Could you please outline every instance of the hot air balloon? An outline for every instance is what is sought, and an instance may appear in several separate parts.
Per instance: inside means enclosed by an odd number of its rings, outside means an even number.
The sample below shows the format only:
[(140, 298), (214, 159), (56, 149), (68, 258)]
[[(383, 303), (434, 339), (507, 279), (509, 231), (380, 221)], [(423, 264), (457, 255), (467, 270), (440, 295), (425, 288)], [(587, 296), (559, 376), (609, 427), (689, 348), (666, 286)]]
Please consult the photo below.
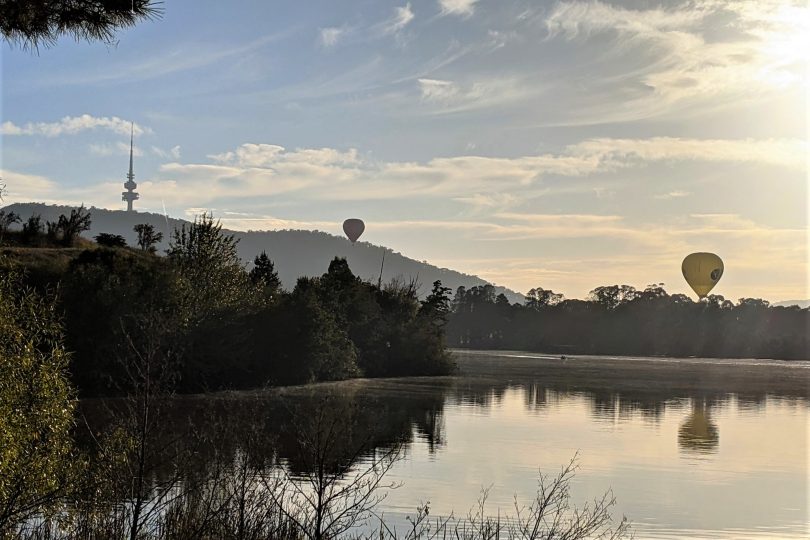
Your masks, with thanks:
[(361, 236), (364, 231), (365, 227), (364, 222), (360, 219), (355, 218), (351, 218), (344, 221), (343, 226), (343, 230), (346, 235), (351, 242), (355, 243), (357, 239)]
[(722, 276), (724, 268), (723, 262), (717, 255), (712, 253), (699, 252), (688, 255), (684, 260), (682, 264), (682, 272), (686, 281), (701, 299), (707, 296)]

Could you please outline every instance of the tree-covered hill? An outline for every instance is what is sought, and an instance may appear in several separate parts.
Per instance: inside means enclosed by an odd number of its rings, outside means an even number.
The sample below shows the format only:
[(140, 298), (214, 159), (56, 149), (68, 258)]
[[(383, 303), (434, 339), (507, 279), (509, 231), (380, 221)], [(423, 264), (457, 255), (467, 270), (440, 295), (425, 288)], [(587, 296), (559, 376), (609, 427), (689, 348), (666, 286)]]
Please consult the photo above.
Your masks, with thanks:
[[(408, 282), (415, 278), (421, 285), (419, 296), (423, 297), (430, 293), (430, 284), (438, 280), (453, 290), (460, 286), (469, 287), (486, 285), (486, 281), (476, 276), (438, 267), (412, 259), (390, 249), (360, 241), (353, 245), (345, 238), (318, 231), (296, 230), (258, 231), (242, 232), (223, 229), (224, 233), (231, 234), (238, 240), (238, 254), (245, 263), (252, 262), (254, 257), (264, 250), (273, 261), (284, 288), (292, 289), (300, 276), (319, 276), (335, 256), (345, 257), (352, 269), (359, 277), (376, 282), (380, 276), (380, 268), (384, 250), (385, 258), (382, 279), (383, 284), (395, 278)], [(82, 234), (87, 238), (92, 238), (101, 233), (111, 233), (123, 236), (129, 245), (135, 245), (136, 237), (133, 226), (147, 222), (163, 233), (163, 241), (157, 244), (159, 254), (165, 250), (172, 231), (188, 221), (151, 213), (115, 211), (91, 207), (92, 223), (90, 229)], [(54, 221), (62, 214), (70, 214), (71, 207), (36, 203), (11, 204), (3, 209), (20, 215), (23, 221), (33, 214), (42, 215), (42, 221)], [(495, 287), (496, 294), (502, 293), (513, 302), (523, 302), (523, 296), (504, 287)]]

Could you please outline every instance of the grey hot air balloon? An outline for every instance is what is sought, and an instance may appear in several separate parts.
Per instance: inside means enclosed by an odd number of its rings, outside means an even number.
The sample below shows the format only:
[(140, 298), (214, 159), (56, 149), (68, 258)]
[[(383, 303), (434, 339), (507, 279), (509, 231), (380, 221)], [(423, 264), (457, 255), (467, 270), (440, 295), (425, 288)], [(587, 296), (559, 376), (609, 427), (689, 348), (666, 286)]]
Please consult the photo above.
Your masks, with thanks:
[(365, 227), (364, 222), (360, 219), (355, 218), (351, 218), (344, 221), (343, 226), (343, 230), (346, 235), (351, 242), (354, 244), (364, 231)]

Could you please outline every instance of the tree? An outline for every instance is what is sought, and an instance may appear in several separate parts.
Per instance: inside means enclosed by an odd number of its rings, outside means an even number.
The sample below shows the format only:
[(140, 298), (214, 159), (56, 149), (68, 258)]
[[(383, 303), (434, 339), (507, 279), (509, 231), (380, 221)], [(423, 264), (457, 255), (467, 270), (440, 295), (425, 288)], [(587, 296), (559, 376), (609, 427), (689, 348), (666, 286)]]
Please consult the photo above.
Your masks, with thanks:
[(62, 344), (62, 331), (55, 302), (40, 296), (23, 286), (21, 278), (13, 271), (0, 272), (0, 531), (41, 512), (57, 500), (69, 484), (71, 466), (73, 462), (71, 433), (75, 402), (66, 372), (69, 356)]
[(124, 237), (120, 235), (109, 233), (101, 233), (94, 238), (98, 244), (107, 247), (126, 247), (126, 241)]
[(254, 267), (250, 270), (249, 275), (253, 283), (260, 284), (270, 293), (274, 293), (280, 289), (281, 283), (272, 260), (271, 261), (264, 250), (254, 260)]
[(563, 301), (564, 297), (562, 294), (558, 293), (538, 287), (529, 290), (525, 296), (525, 305), (530, 308), (535, 309), (545, 306), (551, 306), (556, 305)]
[(133, 229), (138, 235), (137, 243), (141, 250), (151, 253), (156, 252), (156, 247), (154, 246), (163, 240), (163, 233), (159, 232), (155, 232), (154, 226), (150, 224), (138, 224), (133, 227)]
[(278, 509), (293, 523), (300, 536), (310, 540), (323, 540), (341, 537), (354, 527), (363, 524), (371, 517), (373, 509), (386, 497), (386, 490), (398, 487), (396, 483), (386, 480), (386, 475), (402, 457), (402, 443), (395, 443), (386, 448), (375, 448), (370, 435), (358, 437), (357, 433), (361, 431), (356, 424), (363, 415), (363, 410), (354, 403), (346, 404), (334, 398), (326, 397), (304, 416), (296, 414), (293, 420), (295, 438), (298, 442), (297, 455), (303, 467), (294, 477), (286, 467), (278, 468), (275, 477), (265, 484)]
[(40, 44), (49, 46), (55, 43), (60, 36), (68, 35), (77, 40), (112, 42), (117, 30), (133, 26), (138, 22), (159, 18), (163, 11), (156, 0), (0, 0), (0, 29), (4, 39), (10, 43), (19, 43), (25, 48), (38, 48)]
[(28, 219), (26, 223), (23, 224), (22, 233), (22, 242), (26, 245), (32, 245), (37, 241), (43, 232), (43, 226), (41, 220), (41, 216), (38, 214), (32, 214)]
[(639, 294), (634, 287), (626, 285), (614, 285), (610, 286), (601, 286), (589, 292), (589, 300), (603, 306), (608, 309), (614, 309), (620, 305), (636, 298)]
[(20, 223), (21, 219), (19, 215), (11, 211), (7, 212), (4, 210), (0, 210), (0, 244), (2, 244), (5, 233), (6, 233), (11, 225), (15, 223)]
[(441, 280), (437, 280), (433, 284), (431, 292), (421, 303), (419, 314), (424, 317), (426, 317), (435, 328), (440, 334), (447, 323), (447, 318), (451, 310), (449, 293), (452, 289), (442, 286)]
[(49, 238), (53, 241), (59, 241), (66, 246), (72, 246), (81, 233), (90, 229), (91, 223), (91, 213), (82, 205), (78, 208), (72, 209), (69, 217), (65, 216), (64, 214), (60, 215), (56, 223), (51, 222), (47, 222)]
[(251, 283), (237, 252), (238, 241), (231, 235), (223, 234), (221, 224), (214, 221), (210, 214), (201, 214), (190, 225), (183, 224), (180, 229), (174, 229), (167, 253), (169, 261), (175, 265), (181, 279), (180, 285), (188, 319), (198, 321), (224, 309), (244, 309), (254, 304), (258, 297), (256, 288)]
[(180, 481), (178, 471), (158, 480), (155, 471), (161, 459), (172, 461), (169, 457), (180, 458), (174, 454), (175, 440), (161, 440), (160, 431), (166, 419), (166, 398), (171, 397), (177, 374), (178, 351), (172, 346), (172, 320), (157, 310), (142, 317), (133, 317), (120, 321), (122, 328), (129, 327), (134, 333), (123, 330), (128, 349), (119, 357), (126, 375), (127, 396), (123, 401), (123, 414), (116, 419), (127, 443), (122, 456), (125, 462), (123, 482), (119, 482), (124, 489), (123, 498), (132, 502), (132, 514), (129, 525), (129, 540), (137, 540), (149, 523), (161, 513), (173, 496), (173, 491)]
[(738, 301), (738, 307), (743, 308), (766, 308), (770, 305), (769, 301), (758, 298), (740, 298)]

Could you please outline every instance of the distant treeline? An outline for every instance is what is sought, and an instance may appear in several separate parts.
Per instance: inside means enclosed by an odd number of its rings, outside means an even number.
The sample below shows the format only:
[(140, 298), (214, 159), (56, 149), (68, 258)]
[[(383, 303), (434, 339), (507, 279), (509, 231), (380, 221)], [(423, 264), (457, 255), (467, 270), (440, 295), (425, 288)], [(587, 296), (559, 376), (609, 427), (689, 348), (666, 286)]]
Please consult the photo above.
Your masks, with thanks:
[(542, 288), (533, 289), (527, 293), (525, 304), (512, 304), (502, 295), (496, 295), (490, 286), (457, 289), (445, 336), (450, 347), (481, 349), (510, 349), (566, 354), (593, 354), (649, 356), (810, 359), (810, 310), (796, 307), (773, 307), (763, 299), (743, 298), (735, 304), (719, 295), (710, 295), (699, 303), (682, 294), (669, 295), (661, 283), (639, 290), (627, 285), (602, 286), (591, 291), (588, 300), (565, 300), (561, 295)]
[(26, 284), (53, 294), (64, 317), (65, 343), (71, 354), (70, 373), (82, 395), (126, 394), (132, 375), (125, 360), (134, 354), (159, 358), (161, 378), (172, 377), (174, 389), (183, 392), (245, 388), (341, 379), (358, 376), (432, 375), (450, 373), (452, 364), (444, 346), (444, 327), (449, 309), (449, 290), (436, 281), (430, 295), (420, 302), (415, 283), (368, 283), (355, 276), (344, 259), (335, 258), (321, 277), (299, 279), (292, 291), (283, 291), (272, 261), (265, 253), (258, 254), (249, 272), (238, 258), (235, 238), (225, 234), (209, 215), (173, 232), (166, 256), (156, 256), (154, 245), (161, 240), (150, 224), (136, 226), (138, 248), (130, 248), (119, 234), (99, 234), (94, 244), (77, 237), (90, 223), (89, 213), (82, 208), (45, 229), (34, 215), (22, 232), (3, 229), (6, 245), (0, 267), (21, 267)]

